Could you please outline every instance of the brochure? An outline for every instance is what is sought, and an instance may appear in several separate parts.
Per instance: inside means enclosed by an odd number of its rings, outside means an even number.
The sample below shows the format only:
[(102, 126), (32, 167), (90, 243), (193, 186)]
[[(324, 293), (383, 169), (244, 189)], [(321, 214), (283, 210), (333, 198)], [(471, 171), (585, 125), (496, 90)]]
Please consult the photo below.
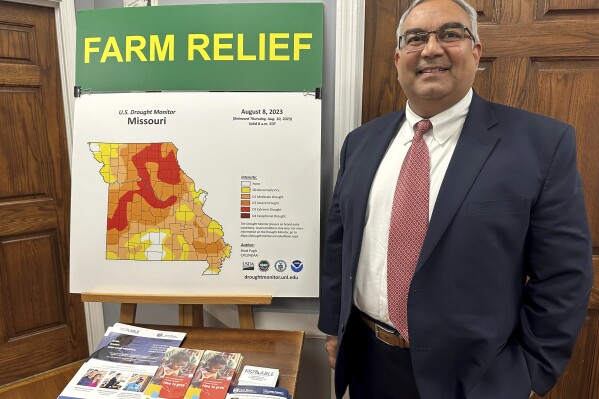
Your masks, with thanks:
[(198, 368), (193, 378), (190, 386), (185, 395), (185, 399), (225, 398), (228, 389), (233, 379), (240, 369), (243, 357), (240, 353), (220, 352), (209, 350), (205, 350)]
[(85, 399), (108, 398), (141, 399), (146, 388), (162, 360), (167, 349), (172, 345), (179, 346), (185, 336), (185, 333), (147, 329), (129, 325), (118, 323), (108, 328), (102, 340), (87, 362), (83, 365), (60, 394), (59, 399)]
[(185, 333), (148, 329), (124, 324), (120, 323), (116, 323), (113, 327), (109, 327), (100, 343), (96, 349), (90, 356), (90, 358), (121, 363), (134, 364), (159, 365), (166, 351), (170, 347), (180, 345), (185, 336)]
[(260, 367), (248, 365), (245, 365), (241, 373), (237, 382), (238, 385), (248, 385), (268, 387), (275, 387), (279, 374), (279, 370), (277, 369)]
[(150, 398), (171, 399), (179, 399), (183, 398), (187, 390), (198, 367), (203, 351), (194, 349), (172, 347), (167, 350), (161, 363), (147, 388), (146, 388), (143, 394)]
[(58, 398), (61, 399), (96, 399), (100, 397), (105, 398), (141, 399), (143, 390), (148, 385), (158, 366), (123, 364), (93, 359), (85, 362), (62, 392)]

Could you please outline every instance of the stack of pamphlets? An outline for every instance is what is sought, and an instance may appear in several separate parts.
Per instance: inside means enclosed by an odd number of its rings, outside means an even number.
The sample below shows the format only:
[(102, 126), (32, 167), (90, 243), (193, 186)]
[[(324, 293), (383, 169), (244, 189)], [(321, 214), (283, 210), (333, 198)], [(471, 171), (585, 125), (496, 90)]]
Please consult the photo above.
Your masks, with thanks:
[(250, 385), (254, 386), (275, 387), (276, 385), (279, 373), (278, 369), (267, 368), (248, 365), (245, 365), (239, 377), (238, 381), (238, 385)]
[(279, 371), (278, 369), (267, 368), (248, 365), (245, 365), (237, 381), (237, 385), (230, 388), (228, 393), (225, 399), (275, 399), (277, 398), (290, 399), (290, 396), (287, 390), (275, 387), (278, 379)]
[(144, 391), (155, 374), (168, 348), (180, 345), (185, 336), (185, 333), (147, 329), (129, 325), (118, 323), (108, 329), (101, 342), (89, 359), (80, 369), (58, 397), (60, 399), (78, 399), (111, 398), (142, 399)]
[(243, 359), (242, 355), (238, 353), (224, 352), (219, 352), (211, 350), (205, 350), (203, 354), (198, 367), (192, 379), (192, 381), (184, 397), (186, 399), (225, 399), (228, 390), (233, 380), (238, 373)]
[(189, 386), (198, 366), (203, 351), (194, 349), (171, 347), (167, 351), (161, 363), (149, 384), (143, 394), (151, 398), (176, 399), (183, 398)]

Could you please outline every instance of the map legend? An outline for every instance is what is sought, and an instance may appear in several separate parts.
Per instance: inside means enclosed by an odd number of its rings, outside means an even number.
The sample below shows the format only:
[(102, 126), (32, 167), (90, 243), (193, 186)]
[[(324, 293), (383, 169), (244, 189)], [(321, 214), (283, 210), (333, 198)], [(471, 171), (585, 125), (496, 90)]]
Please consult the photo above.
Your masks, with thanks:
[(250, 214), (251, 192), (251, 181), (241, 181), (241, 218), (248, 219), (250, 218)]

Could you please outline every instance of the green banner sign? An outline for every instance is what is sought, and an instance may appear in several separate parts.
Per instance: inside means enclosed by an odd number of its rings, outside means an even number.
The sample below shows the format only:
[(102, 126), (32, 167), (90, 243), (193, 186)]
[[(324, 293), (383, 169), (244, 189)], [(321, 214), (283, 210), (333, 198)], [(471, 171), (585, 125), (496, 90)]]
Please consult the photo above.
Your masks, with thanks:
[(79, 12), (77, 16), (77, 57), (76, 84), (84, 90), (95, 92), (108, 92), (168, 90), (269, 91), (313, 91), (322, 85), (323, 4), (318, 3), (263, 3), (259, 4), (219, 4), (102, 9)]

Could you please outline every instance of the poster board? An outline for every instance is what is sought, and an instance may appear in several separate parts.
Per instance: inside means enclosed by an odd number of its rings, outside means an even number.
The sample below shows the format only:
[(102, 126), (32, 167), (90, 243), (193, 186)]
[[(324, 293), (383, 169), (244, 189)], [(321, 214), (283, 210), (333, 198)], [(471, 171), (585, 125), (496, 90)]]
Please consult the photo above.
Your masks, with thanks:
[[(90, 292), (172, 294), (260, 294), (295, 297), (318, 296), (320, 193), (320, 143), (321, 105), (315, 89), (321, 86), (322, 44), (322, 5), (311, 3), (287, 4), (229, 4), (135, 8), (85, 11), (78, 16), (77, 84), (84, 93), (76, 99), (73, 149), (71, 239), (71, 291)], [(211, 38), (202, 48), (210, 60), (191, 60), (185, 46), (192, 34)], [(235, 59), (215, 60), (214, 53)], [(308, 18), (297, 18), (299, 12), (310, 14)], [(172, 44), (164, 39), (172, 34)]]
[(322, 85), (323, 3), (256, 3), (252, 4), (213, 4), (103, 9), (80, 11), (77, 16), (77, 45), (76, 84), (84, 90), (95, 92), (119, 92), (161, 90), (192, 90), (313, 92)]

